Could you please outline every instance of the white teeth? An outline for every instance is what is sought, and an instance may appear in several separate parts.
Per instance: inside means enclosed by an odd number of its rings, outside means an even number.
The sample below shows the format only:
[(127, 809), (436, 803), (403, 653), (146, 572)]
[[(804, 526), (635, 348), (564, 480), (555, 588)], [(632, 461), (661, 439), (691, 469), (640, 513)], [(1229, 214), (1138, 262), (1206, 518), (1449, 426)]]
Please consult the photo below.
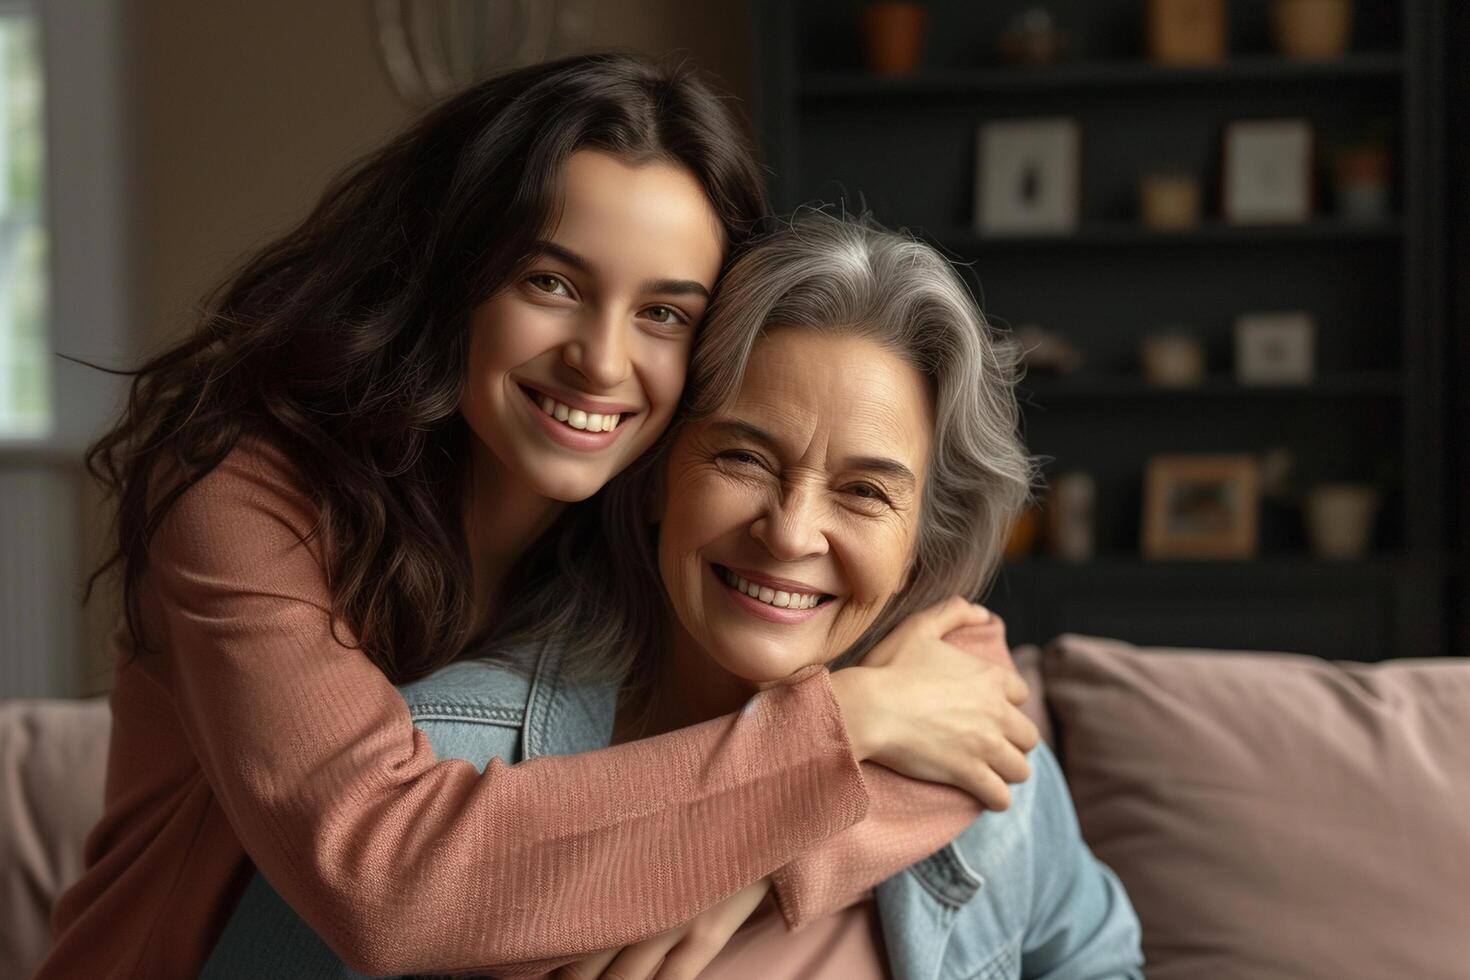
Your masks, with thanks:
[(616, 413), (608, 414), (590, 413), (559, 402), (546, 395), (542, 394), (535, 400), (544, 413), (576, 429), (596, 432), (615, 430), (622, 415)]
[(777, 590), (748, 581), (727, 569), (724, 576), (727, 583), (733, 588), (765, 603), (781, 608), (806, 609), (815, 607), (820, 602), (820, 595)]

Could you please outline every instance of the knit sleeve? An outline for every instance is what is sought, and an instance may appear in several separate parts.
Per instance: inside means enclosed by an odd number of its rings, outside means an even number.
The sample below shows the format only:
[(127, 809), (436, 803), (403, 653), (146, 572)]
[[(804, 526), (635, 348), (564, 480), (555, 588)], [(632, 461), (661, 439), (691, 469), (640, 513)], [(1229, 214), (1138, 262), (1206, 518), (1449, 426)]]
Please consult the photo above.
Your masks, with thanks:
[[(305, 539), (316, 514), (282, 469), (238, 449), (172, 507), (152, 542), (145, 587), (177, 711), (207, 780), (251, 860), (300, 915), (352, 969), (372, 974), (471, 970), (629, 944), (671, 929), (865, 816), (869, 799), (825, 669), (814, 668), (758, 695), (746, 710), (677, 733), (578, 755), (540, 758), (514, 767), (496, 761), (482, 773), (463, 760), (438, 760), (392, 683), (362, 654), (344, 623), (332, 624), (324, 569)], [(670, 884), (652, 893), (638, 884), (651, 880)]]
[[(949, 843), (981, 815), (983, 808), (969, 793), (951, 786), (908, 778), (880, 765), (864, 761), (862, 768), (871, 801), (866, 818), (801, 854), (771, 877), (779, 908), (789, 928), (795, 930), (823, 916), (854, 904), (872, 887)], [(994, 614), (988, 623), (953, 631), (944, 639), (979, 658), (1013, 668), (1003, 620)]]

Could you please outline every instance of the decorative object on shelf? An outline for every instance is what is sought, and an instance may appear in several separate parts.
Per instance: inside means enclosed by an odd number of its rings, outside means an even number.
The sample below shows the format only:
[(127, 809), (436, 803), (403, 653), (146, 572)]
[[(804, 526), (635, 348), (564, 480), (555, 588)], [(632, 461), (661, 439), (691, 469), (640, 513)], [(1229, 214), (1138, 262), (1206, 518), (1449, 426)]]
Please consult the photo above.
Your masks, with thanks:
[(1314, 138), (1311, 122), (1303, 119), (1234, 121), (1226, 125), (1222, 169), (1222, 211), (1226, 220), (1236, 224), (1304, 222), (1310, 218), (1312, 209), (1312, 169)]
[(1152, 61), (1164, 65), (1209, 65), (1224, 62), (1227, 51), (1227, 13), (1225, 0), (1148, 0), (1146, 11), (1146, 48)]
[(1315, 374), (1315, 320), (1309, 312), (1296, 311), (1241, 314), (1234, 324), (1235, 370), (1237, 382), (1245, 385), (1310, 384)]
[(1041, 507), (1033, 506), (1021, 512), (1013, 526), (1004, 549), (1004, 558), (1008, 561), (1014, 561), (1024, 558), (1032, 551), (1038, 537), (1042, 520)]
[(1261, 492), (1263, 498), (1284, 503), (1292, 500), (1292, 488), (1291, 475), (1295, 465), (1295, 455), (1287, 448), (1278, 446), (1268, 450), (1261, 455)]
[(592, 32), (593, 12), (590, 0), (488, 0), (468, 5), (458, 0), (375, 0), (372, 6), (383, 64), (399, 93), (412, 105), (426, 106), (493, 73), (537, 62), (579, 45)]
[(1045, 329), (1035, 324), (1025, 324), (1015, 330), (1011, 339), (1020, 347), (1023, 365), (1028, 373), (1052, 373), (1063, 374), (1075, 372), (1081, 366), (1083, 359), (1081, 352), (1059, 334)]
[(1260, 477), (1258, 460), (1249, 454), (1186, 454), (1156, 456), (1149, 460), (1145, 481), (1142, 551), (1149, 559), (1248, 559), (1256, 554), (1260, 499)]
[(1094, 477), (1086, 471), (1073, 471), (1057, 475), (1051, 480), (1046, 509), (1046, 535), (1049, 552), (1058, 560), (1081, 563), (1092, 559), (1095, 548), (1095, 505), (1096, 485)]
[(921, 63), (928, 22), (928, 4), (913, 2), (870, 2), (861, 11), (862, 35), (867, 66), (877, 74), (890, 77), (899, 77), (913, 74)]
[(1380, 500), (1380, 494), (1377, 488), (1369, 484), (1345, 483), (1328, 483), (1316, 486), (1307, 493), (1305, 518), (1314, 552), (1319, 557), (1330, 560), (1352, 560), (1366, 556), (1371, 542), (1375, 516)]
[(1389, 189), (1391, 169), (1391, 159), (1388, 147), (1384, 142), (1372, 141), (1352, 145), (1338, 152), (1333, 161), (1334, 190), (1339, 212), (1350, 221), (1374, 222), (1385, 220), (1389, 215)]
[(1140, 346), (1141, 363), (1144, 379), (1151, 385), (1162, 387), (1195, 387), (1204, 379), (1204, 355), (1203, 346), (1199, 339), (1181, 329), (1172, 329), (1145, 337)]
[(1013, 15), (998, 41), (998, 50), (1002, 63), (1019, 66), (1043, 66), (1055, 64), (1060, 58), (1066, 41), (1063, 35), (1057, 30), (1052, 12), (1047, 7), (1029, 7)]
[(1156, 230), (1175, 230), (1192, 228), (1198, 225), (1201, 213), (1199, 180), (1193, 175), (1185, 173), (1155, 173), (1142, 176), (1139, 182), (1139, 205), (1141, 222), (1145, 227)]
[(1075, 120), (1068, 118), (1044, 118), (992, 122), (981, 125), (978, 140), (978, 171), (976, 179), (976, 230), (982, 234), (1050, 233), (1074, 231), (1078, 219), (1080, 130)]
[(1341, 57), (1349, 46), (1353, 16), (1353, 0), (1273, 0), (1270, 11), (1270, 24), (1273, 41), (1279, 52), (1289, 58), (1297, 60), (1321, 60)]

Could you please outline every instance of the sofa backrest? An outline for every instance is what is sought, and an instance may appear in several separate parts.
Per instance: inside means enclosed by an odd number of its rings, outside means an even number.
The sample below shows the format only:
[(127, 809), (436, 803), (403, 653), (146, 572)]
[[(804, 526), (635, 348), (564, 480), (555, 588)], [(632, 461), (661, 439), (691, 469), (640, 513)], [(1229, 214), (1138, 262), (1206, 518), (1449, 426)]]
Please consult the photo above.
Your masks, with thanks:
[(26, 977), (34, 971), (50, 946), (50, 911), (55, 898), (82, 873), (82, 843), (102, 811), (110, 717), (107, 701), (101, 697), (79, 701), (47, 700), (0, 701), (0, 977)]

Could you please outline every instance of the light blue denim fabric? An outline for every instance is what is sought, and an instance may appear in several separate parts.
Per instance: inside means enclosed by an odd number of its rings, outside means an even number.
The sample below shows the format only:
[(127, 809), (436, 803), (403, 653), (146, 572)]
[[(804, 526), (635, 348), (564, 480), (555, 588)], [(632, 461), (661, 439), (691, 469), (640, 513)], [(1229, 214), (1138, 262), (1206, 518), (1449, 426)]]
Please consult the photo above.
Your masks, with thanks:
[[(1004, 812), (985, 814), (947, 846), (878, 885), (874, 891), (894, 980), (1007, 980), (1024, 977), (1051, 980), (1142, 979), (1141, 928), (1123, 887), (1113, 872), (1094, 857), (1080, 835), (1069, 793), (1053, 753), (1043, 744), (1030, 753), (1031, 779), (1012, 788), (1012, 805)], [(562, 676), (564, 650), (549, 644), (535, 651), (517, 653), (536, 665), (528, 677), (508, 667), (477, 661), (458, 662), (401, 689), (416, 724), (428, 737), (440, 758), (465, 758), (482, 770), (493, 757), (514, 763), (539, 756), (587, 752), (610, 744), (616, 699), (615, 685), (573, 685)], [(201, 976), (208, 978), (265, 977), (357, 978), (258, 872), (245, 892)]]

